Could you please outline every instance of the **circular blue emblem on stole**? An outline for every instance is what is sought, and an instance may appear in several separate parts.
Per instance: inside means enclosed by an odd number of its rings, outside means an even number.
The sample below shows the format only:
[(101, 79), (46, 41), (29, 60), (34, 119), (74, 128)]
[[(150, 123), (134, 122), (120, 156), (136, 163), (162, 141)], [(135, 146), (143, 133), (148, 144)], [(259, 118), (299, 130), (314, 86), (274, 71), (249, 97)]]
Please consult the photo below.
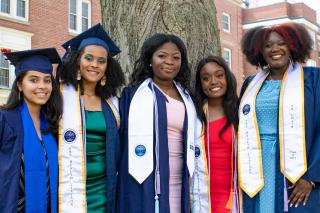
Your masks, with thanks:
[(146, 152), (146, 147), (143, 145), (137, 145), (135, 148), (135, 154), (140, 157), (144, 156)]
[(243, 114), (246, 115), (250, 112), (250, 105), (249, 104), (245, 104), (242, 110)]
[(76, 134), (74, 130), (66, 130), (63, 135), (64, 140), (68, 143), (72, 143), (74, 142), (76, 138)]
[(198, 158), (200, 156), (201, 152), (200, 148), (197, 146), (195, 146), (195, 157)]

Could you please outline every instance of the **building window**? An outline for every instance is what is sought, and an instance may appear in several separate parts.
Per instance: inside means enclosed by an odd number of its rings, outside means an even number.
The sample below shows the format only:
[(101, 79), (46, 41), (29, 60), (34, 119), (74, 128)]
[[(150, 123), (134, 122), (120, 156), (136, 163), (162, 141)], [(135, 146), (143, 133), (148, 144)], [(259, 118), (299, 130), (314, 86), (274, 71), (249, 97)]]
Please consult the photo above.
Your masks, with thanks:
[(223, 13), (223, 30), (224, 32), (228, 32), (229, 33), (231, 28), (230, 27), (230, 15), (226, 13)]
[(0, 87), (4, 87), (8, 88), (9, 86), (9, 62), (7, 60), (6, 61), (4, 56), (0, 51)]
[(88, 29), (89, 27), (88, 28), (89, 20), (89, 7), (88, 3), (84, 2), (82, 2), (82, 22), (81, 20), (82, 26), (82, 31), (84, 31)]
[(90, 27), (91, 23), (91, 8), (90, 1), (86, 0), (69, 0), (69, 30), (72, 32), (76, 33), (80, 33), (86, 30)]
[(223, 51), (223, 57), (227, 63), (230, 69), (231, 69), (232, 60), (231, 57), (231, 50), (227, 48), (224, 48)]
[(0, 15), (4, 16), (21, 20), (26, 21), (28, 20), (28, 8), (29, 0), (0, 0)]
[(26, 18), (25, 17), (26, 13), (25, 15), (26, 1), (24, 0), (17, 0), (17, 16), (22, 17)]
[(1, 0), (1, 12), (4, 13), (10, 14), (10, 0)]

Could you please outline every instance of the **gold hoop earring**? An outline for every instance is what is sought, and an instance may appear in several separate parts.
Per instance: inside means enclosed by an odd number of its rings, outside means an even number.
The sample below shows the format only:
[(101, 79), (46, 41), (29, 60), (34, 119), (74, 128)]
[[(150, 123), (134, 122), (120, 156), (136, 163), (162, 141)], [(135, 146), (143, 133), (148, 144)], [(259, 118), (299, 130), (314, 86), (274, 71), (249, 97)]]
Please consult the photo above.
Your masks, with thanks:
[(100, 82), (101, 86), (105, 86), (106, 84), (106, 76), (103, 76)]
[(81, 73), (79, 69), (77, 73), (76, 79), (79, 81), (81, 80)]

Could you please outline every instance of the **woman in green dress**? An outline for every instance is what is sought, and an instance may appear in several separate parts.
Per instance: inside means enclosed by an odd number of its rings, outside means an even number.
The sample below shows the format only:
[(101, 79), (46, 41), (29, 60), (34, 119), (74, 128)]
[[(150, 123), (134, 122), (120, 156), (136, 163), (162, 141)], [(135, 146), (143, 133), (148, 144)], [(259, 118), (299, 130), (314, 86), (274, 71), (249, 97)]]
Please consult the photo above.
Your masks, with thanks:
[(115, 208), (116, 183), (117, 177), (117, 166), (120, 155), (120, 146), (118, 130), (119, 126), (118, 105), (116, 95), (119, 89), (124, 82), (124, 77), (120, 66), (112, 57), (120, 52), (119, 48), (113, 42), (104, 30), (102, 26), (98, 24), (62, 45), (67, 51), (64, 57), (62, 66), (59, 68), (58, 75), (61, 91), (63, 96), (64, 112), (60, 126), (59, 137), (59, 210), (69, 212), (114, 212)]

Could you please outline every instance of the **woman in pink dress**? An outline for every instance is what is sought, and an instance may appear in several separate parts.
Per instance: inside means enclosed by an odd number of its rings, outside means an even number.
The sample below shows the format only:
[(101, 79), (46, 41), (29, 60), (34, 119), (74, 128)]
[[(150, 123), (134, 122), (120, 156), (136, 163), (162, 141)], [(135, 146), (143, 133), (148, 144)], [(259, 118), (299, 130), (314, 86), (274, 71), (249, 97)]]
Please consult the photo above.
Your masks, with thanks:
[[(203, 144), (196, 146), (196, 157), (197, 161), (195, 169), (196, 171), (193, 184), (193, 191), (194, 197), (193, 201), (194, 211), (221, 213), (236, 212), (237, 195), (235, 160), (235, 131), (238, 121), (237, 111), (238, 107), (238, 98), (236, 90), (236, 80), (230, 69), (224, 59), (218, 56), (210, 56), (203, 59), (198, 63), (196, 77), (196, 95), (198, 99), (198, 106), (204, 126), (203, 135), (204, 137)], [(201, 168), (201, 163), (206, 165)]]

